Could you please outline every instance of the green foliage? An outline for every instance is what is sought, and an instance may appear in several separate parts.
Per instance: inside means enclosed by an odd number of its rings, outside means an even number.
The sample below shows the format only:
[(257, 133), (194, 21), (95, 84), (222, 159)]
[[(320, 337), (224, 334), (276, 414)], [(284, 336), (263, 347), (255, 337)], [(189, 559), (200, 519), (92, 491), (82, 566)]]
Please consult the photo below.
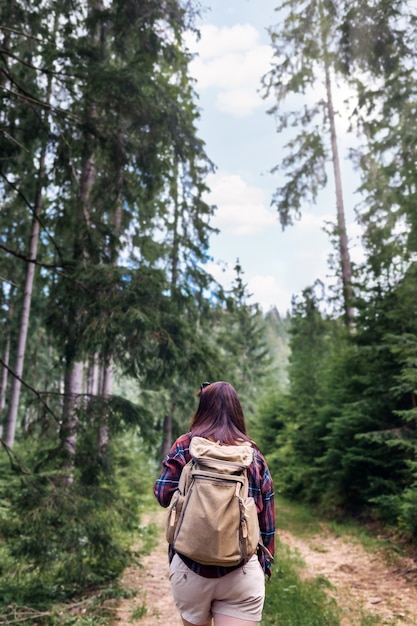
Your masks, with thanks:
[[(399, 513), (397, 518), (400, 522), (400, 527), (404, 528), (409, 533), (415, 538), (417, 535), (417, 483), (415, 483), (405, 490), (399, 503)], [(396, 503), (398, 507), (398, 497)], [(414, 466), (414, 472), (417, 470)]]
[(363, 506), (367, 501), (380, 502), (379, 512), (388, 522), (393, 522), (399, 511), (398, 503), (413, 481), (410, 465), (415, 456), (415, 431), (412, 420), (407, 420), (408, 409), (412, 411), (415, 402), (413, 386), (410, 382), (409, 358), (413, 353), (413, 343), (406, 342), (407, 332), (415, 329), (414, 313), (408, 308), (404, 297), (397, 298), (404, 290), (400, 283), (397, 288), (382, 297), (375, 297), (369, 305), (362, 308), (361, 313), (366, 319), (363, 330), (358, 330), (351, 349), (346, 355), (344, 373), (348, 375), (343, 383), (339, 372), (339, 388), (344, 391), (341, 397), (339, 418), (332, 420), (327, 441), (328, 451), (325, 456), (330, 462), (327, 476), (330, 482), (338, 474), (346, 503), (349, 499), (352, 506), (358, 502)]
[[(175, 0), (165, 3), (149, 0), (141, 3), (116, 1), (91, 11), (86, 2), (41, 4), (35, 16), (22, 1), (0, 7), (4, 39), (5, 89), (2, 175), (1, 182), (2, 279), (0, 293), (2, 317), (1, 348), (11, 339), (11, 355), (14, 350), (27, 260), (25, 256), (35, 201), (39, 199), (40, 234), (25, 373), (28, 386), (20, 406), (20, 417), (27, 427), (35, 394), (41, 389), (43, 403), (50, 404), (59, 422), (62, 397), (58, 396), (63, 371), (76, 359), (90, 360), (95, 354), (101, 365), (116, 362), (119, 368), (151, 385), (164, 384), (177, 368), (183, 372), (201, 310), (215, 291), (212, 277), (204, 271), (213, 209), (204, 202), (205, 176), (212, 166), (197, 135), (195, 96), (188, 74), (189, 57), (182, 43), (184, 32), (192, 28), (196, 10), (191, 2), (184, 7)], [(39, 172), (39, 146), (46, 151), (46, 172)], [(15, 95), (14, 83), (19, 84), (23, 94)], [(48, 96), (52, 106), (43, 106)], [(194, 361), (202, 355), (195, 350)]]
[(147, 614), (147, 609), (145, 604), (136, 607), (132, 610), (131, 615), (129, 621), (133, 623), (137, 620), (141, 619), (143, 617)]
[[(278, 478), (278, 489), (285, 494), (314, 500), (313, 483), (316, 458), (322, 454), (323, 449), (322, 438), (326, 431), (326, 423), (320, 419), (319, 411), (325, 395), (323, 390), (328, 359), (345, 332), (344, 327), (322, 316), (319, 309), (320, 303), (313, 288), (304, 290), (303, 297), (296, 304), (289, 332), (290, 336), (289, 379), (289, 387), (284, 393), (272, 395), (265, 415), (262, 419), (266, 426), (274, 429), (275, 436), (271, 436), (270, 429), (265, 437), (275, 444), (271, 449), (267, 444), (269, 461)], [(274, 413), (278, 424), (274, 427)]]
[(212, 377), (207, 380), (226, 380), (232, 384), (238, 392), (248, 421), (251, 420), (256, 402), (274, 378), (272, 355), (267, 339), (266, 324), (258, 306), (247, 303), (250, 295), (244, 282), (242, 268), (237, 260), (235, 268), (236, 277), (224, 307), (218, 309), (219, 317), (217, 324), (214, 330), (216, 343), (219, 354), (217, 369)]
[(415, 146), (412, 137), (416, 131), (416, 120), (413, 110), (412, 103), (416, 89), (416, 60), (414, 47), (416, 16), (415, 7), (405, 0), (393, 2), (378, 1), (373, 3), (358, 1), (348, 7), (341, 25), (340, 52), (339, 58), (343, 69), (349, 77), (358, 94), (355, 109), (355, 117), (362, 136), (361, 144), (355, 154), (355, 162), (359, 165), (362, 181), (361, 190), (363, 198), (360, 208), (361, 224), (363, 228), (362, 242), (366, 250), (366, 267), (373, 280), (380, 281), (382, 288), (396, 280), (406, 271), (408, 263), (413, 260), (416, 249), (415, 182), (417, 176)]
[(415, 391), (417, 378), (415, 373), (417, 328), (411, 294), (415, 285), (415, 269), (412, 265), (403, 280), (385, 294), (376, 289), (367, 301), (359, 302), (356, 331), (349, 334), (337, 320), (325, 319), (310, 292), (304, 294), (304, 301), (299, 301), (292, 321), (290, 346), (289, 387), (284, 393), (270, 394), (269, 401), (260, 406), (259, 424), (266, 429), (263, 441), (279, 492), (320, 506), (323, 511), (336, 517), (347, 513), (359, 517), (370, 516), (397, 527), (410, 536), (416, 536), (416, 525), (414, 512), (416, 473)]
[(272, 358), (272, 364), (275, 380), (271, 380), (271, 387), (278, 379), (278, 385), (280, 389), (285, 389), (288, 384), (288, 361), (290, 352), (289, 343), (289, 336), (290, 318), (289, 313), (282, 319), (276, 307), (273, 307), (265, 314), (266, 341), (269, 347), (269, 352)]
[(150, 492), (154, 468), (139, 442), (135, 450), (128, 438), (114, 439), (107, 463), (101, 465), (100, 473), (88, 471), (88, 458), (95, 455), (80, 448), (73, 484), (69, 484), (59, 472), (52, 469), (54, 464), (52, 454), (40, 457), (41, 450), (24, 456), (25, 467), (38, 466), (35, 472), (16, 473), (9, 468), (1, 485), (4, 506), (0, 524), (0, 532), (4, 542), (2, 549), (0, 603), (4, 606), (11, 604), (26, 605), (38, 610), (45, 609), (60, 601), (66, 602), (85, 588), (97, 588), (114, 582), (134, 557), (131, 546), (133, 535), (143, 536), (144, 547), (151, 537), (152, 528), (143, 529), (140, 524), (141, 503), (146, 501), (144, 494)]
[[(320, 532), (322, 519), (314, 508), (307, 504), (289, 500), (278, 493), (275, 498), (276, 509), (279, 522), (279, 528), (290, 531), (299, 537), (309, 536), (314, 534)], [(272, 475), (275, 483), (278, 474), (273, 472)]]
[(261, 397), (257, 405), (256, 416), (256, 421), (253, 429), (254, 437), (262, 451), (267, 456), (273, 453), (278, 442), (283, 443), (281, 435), (287, 421), (287, 413), (286, 398), (282, 391), (276, 389), (272, 389)]

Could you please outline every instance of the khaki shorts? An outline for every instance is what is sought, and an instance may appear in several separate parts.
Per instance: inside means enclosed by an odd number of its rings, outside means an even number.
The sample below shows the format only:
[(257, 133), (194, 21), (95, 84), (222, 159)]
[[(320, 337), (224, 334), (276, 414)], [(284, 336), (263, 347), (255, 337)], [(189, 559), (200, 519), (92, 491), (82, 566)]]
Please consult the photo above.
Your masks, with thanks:
[(216, 613), (245, 620), (257, 622), (261, 621), (265, 595), (265, 577), (256, 555), (251, 558), (247, 564), (219, 578), (206, 578), (195, 573), (184, 563), (178, 555), (175, 555), (170, 565), (169, 576), (174, 601), (181, 616), (193, 624), (200, 625), (209, 621)]

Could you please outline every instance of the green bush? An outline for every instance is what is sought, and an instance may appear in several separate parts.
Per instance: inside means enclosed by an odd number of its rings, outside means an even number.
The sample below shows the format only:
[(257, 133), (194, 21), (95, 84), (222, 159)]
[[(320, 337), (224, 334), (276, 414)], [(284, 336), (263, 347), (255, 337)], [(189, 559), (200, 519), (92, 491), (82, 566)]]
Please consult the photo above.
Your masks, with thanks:
[(144, 531), (140, 523), (141, 503), (149, 489), (152, 472), (142, 444), (136, 444), (130, 437), (120, 437), (111, 445), (105, 465), (96, 458), (93, 447), (87, 449), (88, 438), (80, 445), (72, 484), (63, 479), (59, 469), (59, 455), (44, 449), (29, 453), (22, 451), (19, 463), (4, 467), (4, 480), (0, 482), (0, 492), (3, 504), (0, 513), (0, 536), (2, 540), (0, 551), (0, 608), (11, 604), (26, 605), (36, 609), (44, 609), (56, 602), (64, 602), (75, 595), (110, 583), (118, 578), (123, 570), (136, 556), (131, 547)]

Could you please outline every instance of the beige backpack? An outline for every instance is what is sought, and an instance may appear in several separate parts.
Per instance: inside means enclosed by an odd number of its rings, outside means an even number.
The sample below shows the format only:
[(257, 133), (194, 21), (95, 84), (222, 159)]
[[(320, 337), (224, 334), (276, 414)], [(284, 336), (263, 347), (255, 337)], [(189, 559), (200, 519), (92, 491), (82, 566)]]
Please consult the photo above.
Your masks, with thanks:
[(231, 566), (239, 564), (241, 560), (251, 556), (256, 552), (260, 537), (258, 517), (254, 500), (248, 496), (248, 486), (247, 469), (254, 459), (254, 451), (250, 444), (242, 445), (221, 445), (201, 437), (192, 437), (190, 445), (191, 461), (183, 468), (177, 490), (173, 495), (169, 509), (166, 532), (167, 541), (172, 544), (176, 552), (202, 564), (209, 565)]

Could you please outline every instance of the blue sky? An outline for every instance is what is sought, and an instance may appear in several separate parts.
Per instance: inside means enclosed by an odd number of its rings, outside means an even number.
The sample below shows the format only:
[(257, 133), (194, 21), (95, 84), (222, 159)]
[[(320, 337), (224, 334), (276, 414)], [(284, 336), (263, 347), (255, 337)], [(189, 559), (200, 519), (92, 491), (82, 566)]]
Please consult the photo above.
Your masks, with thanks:
[[(325, 282), (329, 273), (327, 259), (333, 251), (328, 237), (323, 230), (326, 221), (335, 221), (335, 197), (332, 183), (320, 197), (317, 205), (304, 207), (302, 220), (282, 232), (275, 209), (270, 206), (273, 193), (280, 181), (269, 171), (282, 159), (284, 139), (276, 133), (274, 119), (266, 113), (268, 105), (260, 96), (261, 79), (270, 67), (272, 52), (267, 28), (275, 23), (274, 2), (267, 0), (203, 0), (208, 7), (197, 24), (201, 32), (200, 42), (191, 37), (187, 46), (198, 54), (189, 69), (196, 82), (195, 87), (201, 114), (198, 136), (205, 141), (207, 153), (218, 169), (207, 181), (211, 191), (207, 200), (218, 207), (212, 224), (222, 232), (211, 239), (210, 254), (214, 258), (209, 268), (213, 275), (228, 288), (234, 276), (233, 268), (239, 258), (249, 291), (265, 311), (275, 305), (283, 316), (291, 305), (291, 298), (319, 278)], [(349, 192), (345, 199), (349, 235), (353, 243), (357, 228), (353, 221), (353, 173), (343, 154), (349, 144), (346, 119), (340, 118), (339, 124), (342, 167)], [(355, 259), (355, 245), (351, 252)]]

